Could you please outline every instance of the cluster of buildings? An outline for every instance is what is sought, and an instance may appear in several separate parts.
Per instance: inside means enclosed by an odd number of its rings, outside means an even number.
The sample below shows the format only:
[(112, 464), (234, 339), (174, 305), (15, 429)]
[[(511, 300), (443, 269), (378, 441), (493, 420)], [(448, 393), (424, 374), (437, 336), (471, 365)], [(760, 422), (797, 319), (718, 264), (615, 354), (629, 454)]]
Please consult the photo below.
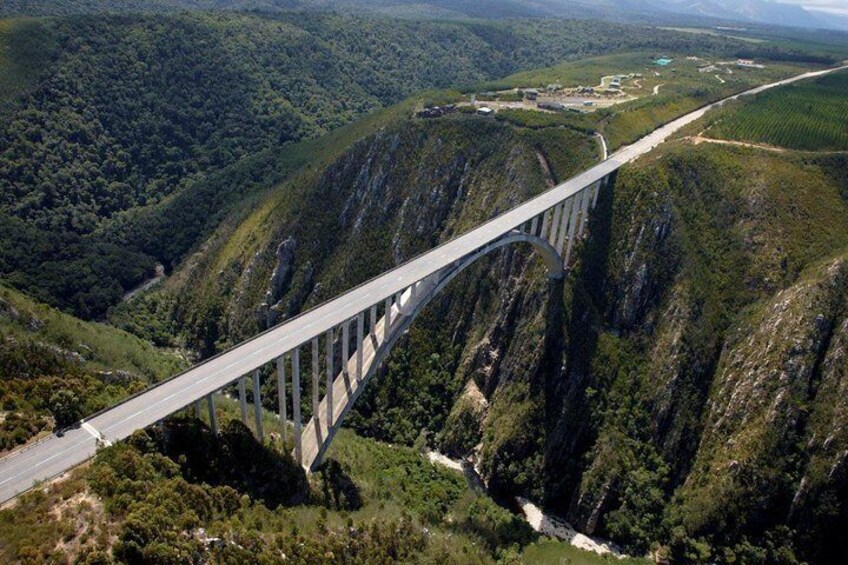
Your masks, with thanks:
[(456, 111), (456, 104), (450, 104), (442, 107), (438, 106), (434, 106), (426, 107), (421, 111), (416, 114), (420, 118), (435, 118), (443, 116), (452, 113)]
[(724, 62), (720, 62), (716, 64), (710, 64), (698, 68), (699, 72), (704, 73), (710, 73), (720, 71), (720, 66), (734, 65), (742, 68), (761, 69), (766, 68), (761, 64), (757, 64), (754, 60), (748, 59), (737, 59), (736, 61)]
[[(559, 112), (566, 111), (580, 113), (585, 113), (586, 111), (584, 108), (555, 101), (542, 101), (537, 104), (537, 108), (552, 111)], [(583, 107), (589, 107), (593, 106), (593, 101), (585, 101), (581, 103)]]

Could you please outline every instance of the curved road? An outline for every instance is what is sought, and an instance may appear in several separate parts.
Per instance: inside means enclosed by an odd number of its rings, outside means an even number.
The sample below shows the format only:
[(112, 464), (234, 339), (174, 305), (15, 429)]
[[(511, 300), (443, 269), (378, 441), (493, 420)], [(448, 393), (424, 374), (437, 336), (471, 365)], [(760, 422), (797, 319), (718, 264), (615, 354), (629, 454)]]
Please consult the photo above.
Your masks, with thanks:
[(434, 272), (456, 261), (533, 218), (654, 148), (680, 129), (726, 101), (753, 94), (778, 86), (848, 68), (847, 66), (807, 73), (750, 90), (709, 105), (666, 124), (640, 140), (613, 153), (608, 159), (546, 192), (468, 232), (329, 301), (247, 341), (86, 420), (83, 426), (70, 430), (61, 437), (55, 435), (10, 454), (0, 460), (0, 502), (4, 502), (31, 488), (38, 482), (56, 477), (92, 457), (99, 445), (121, 440), (231, 383), (238, 378), (349, 319), (385, 298), (403, 290)]

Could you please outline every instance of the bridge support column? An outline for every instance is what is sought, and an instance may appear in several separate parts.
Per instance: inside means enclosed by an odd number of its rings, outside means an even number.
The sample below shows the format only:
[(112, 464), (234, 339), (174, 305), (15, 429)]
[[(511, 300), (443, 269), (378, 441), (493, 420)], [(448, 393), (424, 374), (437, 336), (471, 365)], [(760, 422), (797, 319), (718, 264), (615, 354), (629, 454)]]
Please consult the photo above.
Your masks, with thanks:
[(350, 338), (350, 320), (348, 319), (343, 323), (342, 330), (342, 353), (341, 357), (342, 367), (342, 372), (345, 379), (349, 381), (349, 374), (348, 361), (350, 358), (349, 350)]
[(247, 426), (247, 415), (246, 392), (246, 377), (242, 376), (239, 380), (239, 391), (240, 413), (242, 422)]
[(197, 419), (201, 419), (202, 415), (201, 399), (199, 399), (194, 402), (194, 414)]
[(320, 401), (319, 394), (320, 369), (319, 364), (319, 340), (316, 336), (312, 341), (312, 418), (316, 425), (316, 432), (320, 431), (318, 426), (319, 416), (319, 405)]
[(287, 441), (287, 417), (286, 396), (285, 385), (286, 381), (285, 364), (285, 354), (277, 358), (276, 363), (277, 369), (278, 401), (282, 451), (285, 450)]
[(573, 245), (578, 213), (582, 202), (582, 192), (575, 194), (574, 198), (568, 230), (568, 240), (567, 247), (564, 259), (564, 265), (567, 270)]
[(358, 382), (362, 379), (363, 363), (363, 353), (364, 331), (364, 312), (360, 312), (357, 316), (357, 333), (356, 356), (356, 373), (355, 377)]
[(334, 379), (333, 360), (334, 354), (333, 349), (333, 330), (331, 329), (326, 332), (326, 393), (325, 393), (327, 409), (327, 425), (329, 430), (332, 426), (333, 416), (333, 383)]
[(556, 241), (559, 227), (560, 223), (560, 219), (563, 211), (563, 203), (556, 204), (554, 207), (552, 222), (549, 236), (547, 241), (552, 245), (550, 246), (555, 246)]
[(262, 423), (262, 410), (261, 399), (260, 376), (260, 370), (256, 369), (253, 374), (253, 396), (254, 416), (256, 432), (260, 443), (264, 443), (264, 435)]
[(294, 453), (295, 459), (298, 465), (302, 465), (302, 430), (301, 407), (300, 357), (300, 345), (293, 350), (292, 357), (292, 389), (293, 409), (294, 431)]
[(212, 393), (211, 393), (206, 396), (208, 406), (208, 410), (210, 422), (210, 426), (215, 436), (219, 434), (218, 424), (216, 416), (216, 411)]
[(377, 312), (377, 308), (376, 304), (370, 307), (369, 333), (376, 339)]
[(595, 184), (595, 188), (592, 201), (592, 209), (594, 209), (596, 205), (599, 193), (602, 187), (606, 186), (606, 182), (609, 177), (605, 177), (600, 181)]
[(558, 237), (554, 247), (562, 256), (569, 219), (573, 206), (573, 197), (566, 200), (563, 204), (563, 209)]
[(391, 317), (392, 297), (389, 297), (384, 300), (385, 313), (384, 316), (384, 340), (388, 339), (390, 333), (390, 329), (392, 321)]
[(542, 213), (542, 222), (541, 231), (539, 235), (540, 238), (545, 239), (547, 238), (547, 233), (548, 231), (550, 214), (551, 210), (549, 209)]
[(590, 199), (591, 195), (588, 193), (591, 188), (587, 188), (582, 191), (584, 194), (582, 204), (581, 216), (580, 220), (579, 231), (579, 235), (581, 238), (584, 234), (588, 224), (588, 213), (590, 206)]
[(538, 226), (538, 215), (531, 220), (530, 234), (534, 236), (536, 235), (536, 233)]

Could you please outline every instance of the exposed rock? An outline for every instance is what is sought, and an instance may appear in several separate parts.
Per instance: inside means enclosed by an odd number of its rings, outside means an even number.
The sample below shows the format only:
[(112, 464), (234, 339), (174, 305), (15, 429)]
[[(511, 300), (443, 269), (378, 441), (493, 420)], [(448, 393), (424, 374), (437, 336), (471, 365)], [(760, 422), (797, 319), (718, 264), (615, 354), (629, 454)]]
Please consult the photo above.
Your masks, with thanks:
[(105, 384), (118, 384), (126, 386), (139, 379), (137, 376), (127, 371), (119, 370), (114, 371), (99, 371), (97, 374), (98, 378)]
[(665, 281), (661, 280), (656, 272), (661, 270), (674, 269), (674, 265), (667, 264), (674, 253), (668, 253), (668, 238), (672, 231), (674, 221), (671, 202), (668, 196), (653, 194), (641, 197), (647, 201), (636, 205), (648, 207), (648, 211), (632, 215), (629, 230), (630, 236), (625, 242), (628, 248), (620, 251), (624, 257), (623, 268), (620, 274), (616, 273), (614, 285), (614, 301), (611, 314), (613, 326), (619, 329), (629, 329), (646, 322), (645, 318), (659, 298), (659, 294)]
[[(302, 310), (303, 306), (315, 290), (315, 270), (311, 261), (307, 261), (301, 276), (301, 281), (297, 286), (297, 291), (289, 300), (287, 309), (285, 312), (286, 317), (294, 316)], [(271, 309), (275, 312), (281, 312), (283, 307), (281, 303)]]
[(268, 289), (265, 293), (264, 299), (259, 308), (259, 315), (265, 328), (273, 326), (277, 323), (279, 308), (274, 308), (289, 289), (294, 271), (294, 255), (297, 244), (293, 237), (289, 237), (278, 245), (275, 254), (276, 263), (270, 279)]

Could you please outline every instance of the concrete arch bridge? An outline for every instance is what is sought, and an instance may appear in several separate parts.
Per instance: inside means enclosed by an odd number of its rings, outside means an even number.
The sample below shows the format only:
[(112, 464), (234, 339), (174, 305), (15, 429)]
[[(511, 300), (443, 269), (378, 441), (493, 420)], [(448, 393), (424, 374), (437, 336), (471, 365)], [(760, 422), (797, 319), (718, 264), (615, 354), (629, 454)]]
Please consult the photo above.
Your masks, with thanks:
[[(92, 457), (98, 446), (118, 441), (180, 410), (193, 406), (200, 411), (205, 400), (213, 429), (218, 426), (212, 394), (237, 381), (243, 419), (247, 420), (246, 387), (251, 378), (257, 406), (262, 367), (270, 363), (276, 364), (276, 377), (282, 385), (290, 378), (293, 388), (294, 457), (308, 471), (314, 470), (321, 461), (337, 429), (378, 366), (425, 305), (458, 274), (482, 256), (508, 244), (531, 244), (545, 262), (551, 279), (564, 277), (576, 242), (585, 233), (588, 215), (612, 173), (650, 150), (724, 101), (717, 102), (670, 122), (584, 172), (460, 236), (341, 295), (193, 367), (85, 420), (78, 426), (25, 447), (0, 459), (0, 503), (12, 498), (41, 482), (55, 477)], [(310, 349), (312, 417), (304, 423), (300, 411), (301, 352)], [(800, 75), (732, 96), (727, 100), (845, 68), (841, 67)], [(283, 425), (287, 421), (285, 387), (280, 385), (280, 415)], [(323, 372), (319, 355), (323, 339), (325, 360)], [(334, 366), (336, 347), (340, 348), (340, 366)], [(257, 432), (262, 435), (262, 423), (257, 409)], [(322, 379), (326, 394), (320, 395)]]

